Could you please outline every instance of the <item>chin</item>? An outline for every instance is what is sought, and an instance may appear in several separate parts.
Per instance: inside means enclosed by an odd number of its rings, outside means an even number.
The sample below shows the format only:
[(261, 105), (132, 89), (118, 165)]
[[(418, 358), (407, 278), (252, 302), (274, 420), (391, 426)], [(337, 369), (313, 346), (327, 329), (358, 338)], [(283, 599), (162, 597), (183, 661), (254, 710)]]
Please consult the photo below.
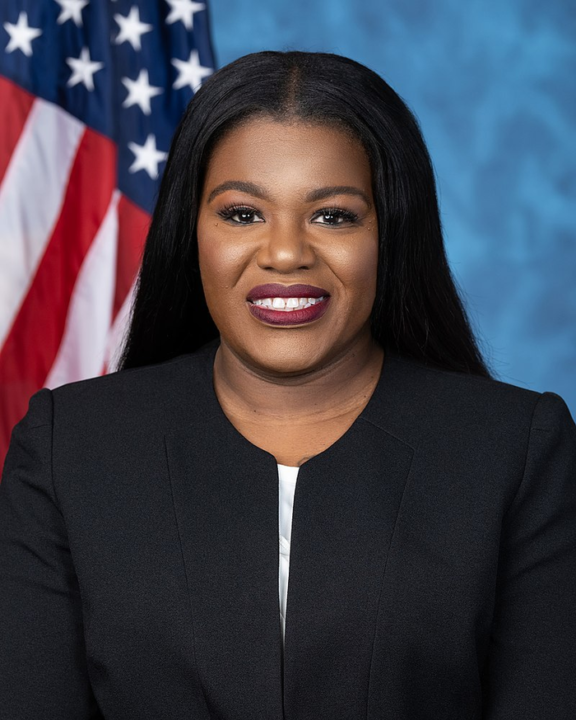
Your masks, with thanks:
[(310, 342), (304, 342), (296, 338), (282, 339), (277, 338), (268, 342), (259, 343), (254, 347), (243, 347), (238, 354), (250, 365), (266, 374), (282, 376), (301, 375), (318, 369), (328, 362), (331, 355), (329, 348), (320, 348), (316, 342), (312, 348)]

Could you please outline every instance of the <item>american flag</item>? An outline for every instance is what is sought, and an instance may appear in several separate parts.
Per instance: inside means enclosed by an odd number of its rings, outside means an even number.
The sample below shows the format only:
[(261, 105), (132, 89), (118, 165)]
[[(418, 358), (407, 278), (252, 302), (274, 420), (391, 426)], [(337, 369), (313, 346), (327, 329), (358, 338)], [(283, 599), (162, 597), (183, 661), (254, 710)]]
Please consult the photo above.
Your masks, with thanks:
[(2, 0), (0, 10), (0, 469), (13, 425), (25, 414), (30, 396), (38, 389), (102, 374), (113, 366), (125, 327), (141, 253), (171, 137), (189, 99), (214, 68), (206, 4), (188, 0)]

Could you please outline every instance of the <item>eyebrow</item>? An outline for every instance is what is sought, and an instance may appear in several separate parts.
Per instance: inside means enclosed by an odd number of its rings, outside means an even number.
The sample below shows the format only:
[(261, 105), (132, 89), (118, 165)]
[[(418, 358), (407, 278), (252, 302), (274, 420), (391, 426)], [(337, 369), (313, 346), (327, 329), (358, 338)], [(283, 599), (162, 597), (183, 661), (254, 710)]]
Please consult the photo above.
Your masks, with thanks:
[[(305, 198), (305, 202), (316, 202), (337, 195), (345, 194), (357, 196), (363, 199), (366, 204), (371, 208), (371, 203), (365, 192), (360, 189), (353, 186), (328, 186), (314, 190), (307, 194)], [(244, 181), (230, 180), (222, 183), (213, 189), (208, 198), (208, 204), (218, 195), (228, 190), (234, 189), (246, 193), (263, 200), (269, 200), (268, 195), (262, 187), (254, 183)]]

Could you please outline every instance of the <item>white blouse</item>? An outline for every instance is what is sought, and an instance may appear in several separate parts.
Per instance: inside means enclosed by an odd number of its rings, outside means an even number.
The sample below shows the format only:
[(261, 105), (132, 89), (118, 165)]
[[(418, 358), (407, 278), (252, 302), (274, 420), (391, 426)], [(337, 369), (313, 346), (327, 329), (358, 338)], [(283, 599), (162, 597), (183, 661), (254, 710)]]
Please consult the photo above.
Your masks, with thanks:
[(294, 496), (299, 467), (295, 467), (278, 464), (279, 490), (279, 602), (282, 633), (282, 640), (284, 644), (286, 610), (290, 552), (291, 531)]

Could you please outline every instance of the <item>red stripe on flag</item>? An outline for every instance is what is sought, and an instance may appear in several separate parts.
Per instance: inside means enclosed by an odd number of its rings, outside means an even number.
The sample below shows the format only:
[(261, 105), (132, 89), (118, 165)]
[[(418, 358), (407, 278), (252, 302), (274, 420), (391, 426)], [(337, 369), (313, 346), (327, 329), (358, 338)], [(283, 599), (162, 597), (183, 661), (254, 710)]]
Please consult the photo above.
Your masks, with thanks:
[(5, 78), (0, 76), (0, 126), (1, 130), (0, 139), (0, 184), (3, 179), (14, 150), (17, 144), (30, 111), (34, 102), (34, 97), (24, 90)]
[(3, 397), (0, 420), (0, 459), (5, 454), (13, 425), (25, 414), (29, 397), (43, 385), (56, 356), (63, 335), (69, 303), (77, 276), (86, 255), (110, 204), (116, 181), (116, 149), (112, 141), (87, 128), (80, 143), (71, 173), (63, 206), (52, 236), (34, 278), (0, 354), (0, 393)]
[(118, 239), (116, 281), (112, 321), (115, 319), (123, 304), (139, 269), (144, 245), (150, 222), (150, 215), (144, 211), (122, 194), (118, 206)]

